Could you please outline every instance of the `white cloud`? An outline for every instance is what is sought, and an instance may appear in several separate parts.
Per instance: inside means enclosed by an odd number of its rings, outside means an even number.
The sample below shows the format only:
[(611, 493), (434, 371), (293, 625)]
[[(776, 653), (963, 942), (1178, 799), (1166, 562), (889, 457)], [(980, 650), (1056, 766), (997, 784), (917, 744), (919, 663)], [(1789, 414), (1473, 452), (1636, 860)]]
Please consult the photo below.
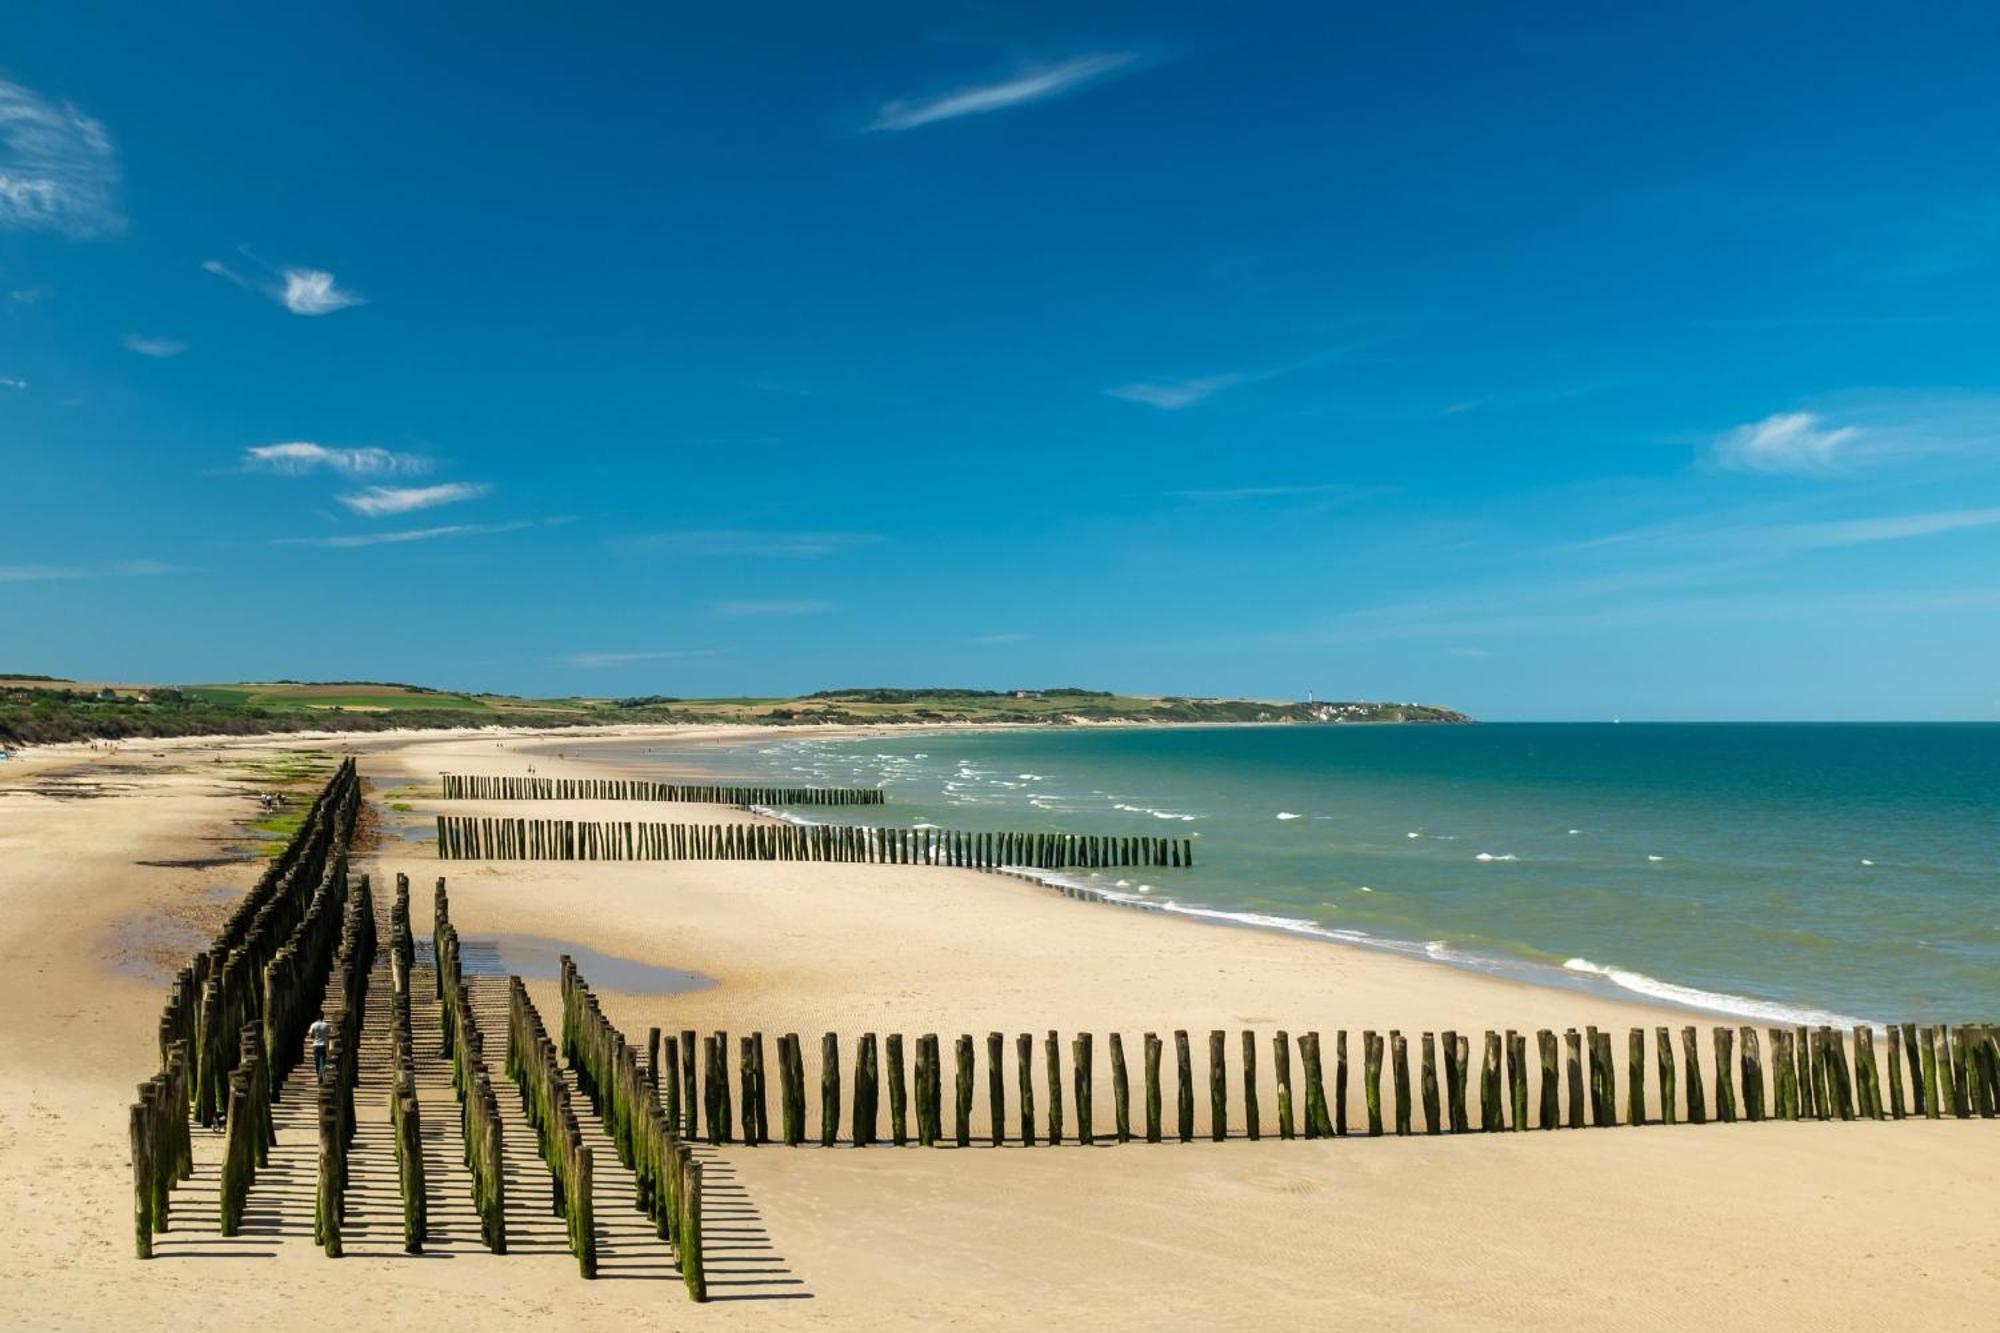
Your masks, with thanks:
[(488, 535), (517, 531), (535, 526), (532, 520), (519, 520), (505, 523), (451, 525), (426, 529), (312, 538), (275, 538), (270, 544), (343, 549), (469, 536)]
[(0, 79), (0, 226), (57, 231), (76, 239), (119, 232), (126, 225), (118, 204), (121, 178), (116, 153), (103, 126), (69, 103), (57, 106), (28, 88)]
[(490, 492), (490, 485), (470, 483), (446, 483), (424, 487), (394, 487), (372, 486), (360, 492), (338, 496), (340, 502), (354, 512), (373, 517), (393, 515), (482, 497)]
[(350, 475), (365, 475), (389, 473), (421, 473), (430, 470), (431, 460), (419, 455), (399, 454), (378, 447), (332, 448), (309, 442), (288, 442), (247, 448), (243, 464), (247, 470), (299, 475), (325, 469)]
[(102, 566), (67, 566), (33, 565), (0, 566), (0, 583), (29, 582), (77, 579), (158, 575), (174, 572), (173, 567), (158, 561), (141, 559), (118, 562)]
[(1202, 402), (1222, 392), (1247, 382), (1256, 377), (1239, 373), (1230, 373), (1189, 379), (1161, 384), (1137, 383), (1115, 386), (1104, 391), (1111, 397), (1170, 411), (1177, 411)]
[(1130, 52), (1089, 55), (1027, 69), (1014, 78), (995, 83), (965, 87), (927, 99), (899, 99), (884, 104), (867, 130), (899, 132), (956, 118), (994, 112), (1062, 95), (1132, 63), (1137, 56)]
[(339, 289), (332, 273), (317, 269), (287, 267), (282, 272), (283, 286), (277, 297), (294, 315), (319, 316), (365, 302), (365, 298), (353, 292)]
[(340, 288), (331, 272), (312, 268), (287, 266), (273, 269), (243, 247), (242, 253), (272, 276), (269, 281), (260, 281), (221, 260), (211, 259), (201, 262), (203, 270), (245, 289), (262, 293), (299, 316), (321, 316), (352, 306), (366, 303), (366, 299), (357, 293)]
[(742, 600), (717, 603), (715, 614), (730, 618), (772, 618), (805, 616), (829, 613), (838, 609), (832, 602), (812, 600)]
[(1799, 551), (1906, 539), (1965, 529), (2000, 524), (2000, 506), (1952, 511), (1938, 511), (1752, 528), (1740, 535), (1750, 544)]
[(129, 333), (122, 341), (123, 346), (128, 350), (140, 355), (155, 358), (169, 358), (181, 355), (187, 350), (187, 342), (169, 337), (155, 337)]
[(1842, 454), (1863, 438), (1862, 428), (1852, 426), (1829, 427), (1819, 414), (1810, 412), (1775, 413), (1759, 421), (1739, 426), (1722, 435), (1714, 444), (1715, 461), (1726, 467), (1773, 473), (1804, 474), (1827, 474), (1839, 471), (1845, 460)]
[(766, 557), (817, 558), (880, 542), (883, 538), (874, 534), (830, 532), (796, 532), (725, 530), (650, 534), (627, 543), (634, 550), (683, 556)]
[(28, 388), (28, 381), (19, 377), (7, 376), (0, 376), (0, 388), (4, 388), (16, 390), (24, 390)]
[(579, 668), (592, 669), (608, 668), (653, 661), (690, 659), (716, 656), (731, 651), (726, 649), (697, 649), (693, 650), (678, 650), (576, 653), (561, 659), (568, 665)]

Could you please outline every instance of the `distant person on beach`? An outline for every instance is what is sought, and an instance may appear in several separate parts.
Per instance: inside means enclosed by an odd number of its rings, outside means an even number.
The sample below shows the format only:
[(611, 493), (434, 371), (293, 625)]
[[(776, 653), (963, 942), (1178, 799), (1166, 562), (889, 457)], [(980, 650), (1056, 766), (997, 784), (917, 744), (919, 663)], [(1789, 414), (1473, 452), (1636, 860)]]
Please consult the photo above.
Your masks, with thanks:
[(322, 1015), (316, 1015), (315, 1019), (309, 1027), (307, 1035), (311, 1045), (314, 1064), (316, 1081), (322, 1081), (327, 1058), (331, 1033), (331, 1028)]

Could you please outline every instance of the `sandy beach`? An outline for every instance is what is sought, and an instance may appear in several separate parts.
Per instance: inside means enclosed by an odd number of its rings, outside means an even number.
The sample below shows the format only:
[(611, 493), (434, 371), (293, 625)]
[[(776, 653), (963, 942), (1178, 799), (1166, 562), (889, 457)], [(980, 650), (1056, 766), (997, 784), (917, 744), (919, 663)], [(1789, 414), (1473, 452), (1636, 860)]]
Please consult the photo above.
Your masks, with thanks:
[[(1084, 1323), (1112, 1327), (1246, 1327), (1362, 1319), (1380, 1328), (1989, 1327), (2000, 1292), (2000, 1165), (1989, 1122), (1778, 1124), (1278, 1142), (1268, 1052), (1271, 1031), (1334, 1033), (1363, 1031), (1521, 1028), (1711, 1026), (1714, 1018), (1526, 985), (1370, 951), (1073, 900), (1007, 876), (929, 867), (771, 863), (441, 863), (421, 840), (438, 772), (609, 774), (590, 754), (616, 735), (416, 734), (129, 743), (115, 754), (58, 746), (0, 764), (0, 952), (0, 1322), (17, 1327), (409, 1326), (462, 1317), (497, 1326), (886, 1326)], [(557, 1246), (495, 1258), (461, 1242), (417, 1259), (365, 1246), (328, 1261), (298, 1226), (225, 1243), (192, 1207), (154, 1262), (133, 1259), (124, 1108), (157, 1061), (154, 1032), (166, 980), (255, 877), (254, 862), (198, 866), (237, 842), (256, 800), (230, 763), (304, 748), (358, 754), (381, 828), (358, 865), (379, 887), (407, 873), (420, 935), (429, 934), (431, 882), (447, 876), (454, 920), (467, 939), (524, 939), (697, 974), (712, 984), (676, 995), (623, 991), (594, 978), (608, 1015), (633, 1037), (649, 1028), (802, 1034), (813, 1080), (821, 1033), (838, 1033), (844, 1060), (863, 1032), (986, 1036), (1022, 1033), (1122, 1033), (1130, 1051), (1146, 1032), (1193, 1034), (1199, 1070), (1209, 1029), (1244, 1030), (1259, 1033), (1265, 1141), (1094, 1147), (855, 1150), (722, 1148), (716, 1155), (745, 1202), (760, 1274), (694, 1307), (671, 1281), (580, 1281)], [(581, 802), (560, 812), (578, 818), (748, 819), (728, 808)], [(1099, 1132), (1110, 1124), (1108, 1063), (1099, 1045)], [(554, 984), (530, 979), (545, 1018), (560, 1012)], [(503, 812), (507, 803), (451, 802), (455, 813)]]

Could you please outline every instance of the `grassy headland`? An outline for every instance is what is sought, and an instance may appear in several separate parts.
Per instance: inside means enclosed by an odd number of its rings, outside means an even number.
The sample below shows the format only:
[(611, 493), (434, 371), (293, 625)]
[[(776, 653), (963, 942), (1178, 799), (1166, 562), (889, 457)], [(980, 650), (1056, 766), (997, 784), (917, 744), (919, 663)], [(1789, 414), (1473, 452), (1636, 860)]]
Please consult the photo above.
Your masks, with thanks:
[(822, 691), (807, 696), (693, 699), (663, 696), (541, 699), (450, 691), (385, 682), (276, 682), (158, 686), (72, 682), (43, 677), (0, 676), (0, 743), (13, 745), (101, 739), (307, 731), (375, 731), (395, 728), (560, 727), (671, 723), (734, 723), (781, 726), (844, 724), (1033, 723), (1063, 725), (1109, 722), (1305, 723), (1466, 722), (1472, 719), (1450, 709), (1418, 704), (1365, 701), (1298, 702), (1129, 695), (1073, 688), (1018, 690), (864, 688)]

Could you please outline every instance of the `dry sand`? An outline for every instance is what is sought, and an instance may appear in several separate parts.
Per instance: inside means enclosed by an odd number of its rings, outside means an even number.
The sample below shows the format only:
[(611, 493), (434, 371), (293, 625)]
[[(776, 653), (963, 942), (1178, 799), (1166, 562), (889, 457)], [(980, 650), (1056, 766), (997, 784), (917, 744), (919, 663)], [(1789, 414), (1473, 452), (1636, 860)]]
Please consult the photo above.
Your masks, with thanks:
[[(213, 857), (256, 803), (221, 760), (301, 747), (294, 737), (231, 742), (133, 743), (112, 757), (71, 746), (0, 764), (0, 1322), (10, 1327), (406, 1327), (457, 1318), (492, 1326), (912, 1326), (1071, 1322), (1112, 1327), (1312, 1325), (1365, 1319), (1371, 1328), (1990, 1328), (2000, 1325), (2000, 1161), (1993, 1122), (1678, 1127), (1403, 1139), (923, 1151), (723, 1149), (715, 1179), (732, 1176), (753, 1211), (731, 1298), (694, 1308), (673, 1281), (582, 1280), (553, 1244), (495, 1259), (459, 1242), (421, 1259), (366, 1252), (331, 1262), (312, 1248), (298, 1181), (259, 1181), (289, 1223), (223, 1242), (191, 1186), (160, 1260), (133, 1260), (124, 1125), (134, 1083), (152, 1070), (165, 973), (210, 930), (256, 870), (142, 865)], [(468, 938), (534, 936), (624, 959), (702, 972), (714, 985), (676, 997), (600, 990), (610, 1016), (635, 1037), (648, 1027), (801, 1032), (814, 1058), (822, 1031), (839, 1031), (846, 1059), (861, 1031), (976, 1035), (997, 1029), (1013, 1032), (1082, 1031), (1124, 1033), (1135, 1064), (1140, 1032), (1189, 1029), (1202, 1078), (1208, 1028), (1259, 1030), (1267, 1131), (1274, 1115), (1266, 1035), (1278, 1026), (1326, 1033), (1358, 1030), (1669, 1025), (1707, 1019), (1512, 983), (1356, 949), (1082, 903), (1004, 877), (930, 868), (772, 864), (445, 864), (391, 834), (362, 869), (411, 875), (422, 926), (437, 873), (449, 875), (454, 918)], [(586, 743), (460, 734), (320, 739), (319, 748), (360, 751), (368, 778), (413, 781), (391, 823), (418, 823), (434, 806), (416, 793), (440, 771), (583, 773)], [(530, 985), (552, 1022), (553, 986)], [(1099, 1132), (1109, 1129), (1108, 1083), (1098, 1097)], [(689, 807), (659, 817), (738, 815)]]

